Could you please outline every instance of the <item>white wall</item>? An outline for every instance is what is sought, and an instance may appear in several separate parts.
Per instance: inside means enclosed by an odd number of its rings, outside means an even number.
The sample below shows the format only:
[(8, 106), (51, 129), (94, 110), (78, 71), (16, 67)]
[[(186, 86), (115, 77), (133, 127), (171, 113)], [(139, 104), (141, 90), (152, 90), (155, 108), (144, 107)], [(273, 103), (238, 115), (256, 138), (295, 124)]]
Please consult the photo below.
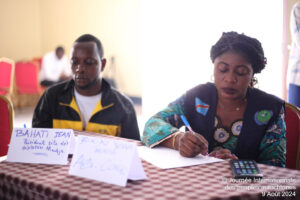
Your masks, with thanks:
[(158, 111), (166, 106), (169, 102), (174, 100), (182, 94), (188, 89), (197, 84), (206, 82), (211, 80), (213, 66), (209, 56), (211, 46), (220, 38), (222, 32), (231, 31), (233, 30), (256, 38), (261, 41), (268, 61), (268, 65), (261, 75), (257, 76), (259, 83), (259, 88), (280, 97), (281, 95), (281, 72), (282, 68), (281, 53), (282, 29), (282, 2), (271, 0), (217, 0), (213, 1), (191, 0), (142, 0), (141, 36), (140, 41), (142, 55), (141, 59), (142, 65), (142, 84), (143, 112), (146, 119)]
[(10, 0), (8, 1), (4, 0), (0, 0), (0, 57), (6, 57), (12, 59), (16, 61), (31, 58), (35, 56), (40, 56), (41, 51), (40, 22), (40, 13), (39, 0)]

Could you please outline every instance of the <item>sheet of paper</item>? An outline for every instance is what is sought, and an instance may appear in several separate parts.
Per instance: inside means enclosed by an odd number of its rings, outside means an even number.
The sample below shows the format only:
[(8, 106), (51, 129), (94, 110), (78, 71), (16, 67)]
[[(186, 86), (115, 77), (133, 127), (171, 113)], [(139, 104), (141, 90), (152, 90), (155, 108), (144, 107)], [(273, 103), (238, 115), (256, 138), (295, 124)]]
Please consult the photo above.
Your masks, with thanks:
[(74, 136), (73, 130), (69, 129), (57, 129), (35, 128), (14, 128), (12, 134), (6, 161), (13, 162), (35, 163), (46, 164), (58, 164), (65, 165), (69, 162), (67, 160), (70, 147), (70, 143)]
[(1, 157), (0, 158), (0, 162), (2, 162), (6, 160), (7, 158), (7, 156), (3, 156)]
[(135, 143), (128, 142), (106, 138), (95, 137), (79, 135), (77, 138), (77, 142), (70, 167), (69, 174), (86, 178), (104, 182), (121, 186), (126, 187), (127, 179), (131, 179), (136, 180), (146, 179), (146, 176), (142, 166), (140, 158), (138, 157), (137, 148)]
[(199, 155), (193, 158), (189, 158), (181, 156), (178, 151), (165, 147), (156, 147), (151, 149), (151, 148), (144, 146), (139, 146), (138, 149), (139, 156), (146, 161), (160, 168), (165, 169), (183, 167), (203, 164), (217, 162), (223, 161), (224, 160), (212, 157), (211, 157)]

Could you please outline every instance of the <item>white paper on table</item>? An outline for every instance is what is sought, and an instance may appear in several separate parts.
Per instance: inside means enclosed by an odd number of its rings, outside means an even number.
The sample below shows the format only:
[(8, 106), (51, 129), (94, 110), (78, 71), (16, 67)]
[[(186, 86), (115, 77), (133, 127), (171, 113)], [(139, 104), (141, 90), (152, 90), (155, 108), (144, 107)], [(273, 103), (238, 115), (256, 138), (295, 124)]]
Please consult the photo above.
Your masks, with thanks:
[(77, 138), (77, 142), (70, 167), (69, 174), (86, 178), (104, 182), (121, 186), (125, 187), (128, 179), (137, 180), (141, 180), (146, 179), (146, 175), (143, 168), (142, 164), (137, 152), (136, 143), (128, 142), (106, 138), (95, 137), (79, 135)]
[(1, 157), (0, 158), (0, 162), (2, 162), (6, 160), (7, 158), (7, 156), (3, 156)]
[(210, 163), (224, 161), (224, 160), (212, 157), (207, 156), (199, 155), (193, 158), (189, 158), (181, 156), (178, 151), (165, 147), (161, 147), (150, 148), (146, 146), (139, 146), (138, 149), (139, 156), (144, 160), (160, 168), (165, 169), (184, 167), (188, 166), (205, 164)]
[(35, 163), (44, 164), (57, 164), (66, 165), (68, 162), (68, 155), (70, 147), (70, 143), (74, 136), (73, 130), (69, 129), (60, 129), (38, 128), (14, 128), (12, 134), (6, 161), (11, 162)]

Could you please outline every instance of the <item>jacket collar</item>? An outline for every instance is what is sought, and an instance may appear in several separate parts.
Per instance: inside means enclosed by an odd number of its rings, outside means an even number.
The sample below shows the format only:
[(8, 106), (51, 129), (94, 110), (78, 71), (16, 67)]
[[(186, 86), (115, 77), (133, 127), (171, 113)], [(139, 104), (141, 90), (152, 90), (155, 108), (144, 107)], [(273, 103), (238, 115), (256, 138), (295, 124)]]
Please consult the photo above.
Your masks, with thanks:
[[(102, 79), (101, 91), (102, 95), (101, 102), (102, 105), (100, 106), (105, 107), (110, 106), (110, 105), (115, 103), (116, 99), (115, 95), (113, 95), (111, 86), (110, 85), (103, 77)], [(68, 104), (71, 104), (73, 100), (74, 96), (74, 92), (75, 84), (74, 80), (71, 80), (67, 82), (63, 88), (63, 92), (62, 93), (64, 97), (62, 101), (60, 101)]]

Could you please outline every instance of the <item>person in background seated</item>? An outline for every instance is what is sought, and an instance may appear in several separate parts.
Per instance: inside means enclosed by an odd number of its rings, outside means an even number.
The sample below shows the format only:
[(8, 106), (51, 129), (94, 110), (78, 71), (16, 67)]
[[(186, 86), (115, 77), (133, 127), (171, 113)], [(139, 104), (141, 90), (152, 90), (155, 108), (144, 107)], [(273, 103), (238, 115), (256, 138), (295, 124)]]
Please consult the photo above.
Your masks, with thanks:
[(40, 74), (39, 76), (41, 85), (47, 87), (65, 80), (71, 79), (71, 71), (67, 58), (64, 54), (64, 48), (60, 46), (56, 48), (55, 52), (50, 52), (45, 55), (42, 60), (42, 64)]
[[(286, 159), (286, 127), (284, 119), (285, 115), (284, 101), (274, 96), (253, 87), (256, 81), (254, 75), (261, 72), (265, 67), (266, 61), (261, 43), (258, 40), (236, 32), (225, 32), (211, 49), (210, 54), (211, 59), (214, 65), (214, 83), (201, 84), (189, 90), (180, 98), (169, 104), (169, 106), (152, 117), (146, 122), (142, 140), (147, 146), (153, 147), (159, 145), (168, 147), (179, 151), (180, 155), (187, 157), (193, 157), (199, 154), (207, 155), (223, 159), (249, 159), (270, 165), (285, 167)], [(185, 116), (195, 134), (189, 131), (184, 132), (180, 131), (180, 127), (184, 125), (181, 119), (181, 115)]]
[(79, 37), (74, 43), (72, 48), (70, 61), (72, 70), (73, 79), (69, 81), (58, 84), (47, 89), (39, 101), (35, 109), (32, 122), (32, 127), (37, 128), (68, 128), (76, 130), (82, 130), (105, 134), (138, 140), (140, 140), (138, 125), (135, 111), (131, 100), (114, 89), (102, 78), (102, 72), (105, 68), (106, 60), (103, 56), (103, 50), (101, 42), (94, 35), (86, 34)]
[(300, 30), (299, 32), (300, 26), (300, 2), (296, 2), (293, 7), (290, 18), (290, 30), (292, 38), (292, 41), (288, 68), (289, 70), (288, 79), (288, 102), (298, 107), (300, 107)]

